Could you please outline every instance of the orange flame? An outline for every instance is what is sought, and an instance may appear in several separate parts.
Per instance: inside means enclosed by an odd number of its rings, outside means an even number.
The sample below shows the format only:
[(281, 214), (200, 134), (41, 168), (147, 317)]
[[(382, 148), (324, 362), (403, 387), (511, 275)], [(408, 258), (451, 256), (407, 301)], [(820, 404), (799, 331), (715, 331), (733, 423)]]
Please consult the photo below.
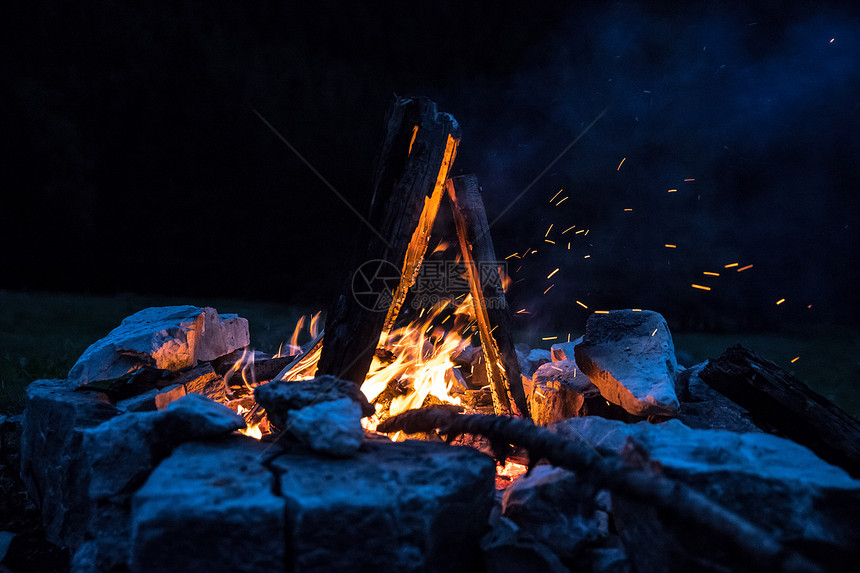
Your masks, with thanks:
[[(456, 396), (456, 379), (452, 371), (454, 365), (450, 358), (469, 344), (469, 338), (459, 330), (468, 331), (472, 313), (471, 297), (467, 296), (457, 307), (450, 308), (450, 301), (443, 301), (425, 313), (423, 308), (420, 318), (405, 326), (394, 330), (386, 336), (381, 337), (379, 347), (388, 351), (387, 358), (378, 352), (374, 357), (369, 372), (361, 389), (369, 401), (376, 402), (376, 415), (362, 421), (365, 428), (371, 430), (383, 419), (410, 409), (421, 407), (428, 398), (451, 404), (461, 404), (460, 398)], [(289, 381), (312, 378), (315, 374), (322, 346), (318, 344), (280, 379)], [(442, 322), (454, 317), (452, 330), (446, 330), (434, 324), (440, 319), (442, 314), (447, 314)], [(380, 397), (389, 388), (384, 405)]]

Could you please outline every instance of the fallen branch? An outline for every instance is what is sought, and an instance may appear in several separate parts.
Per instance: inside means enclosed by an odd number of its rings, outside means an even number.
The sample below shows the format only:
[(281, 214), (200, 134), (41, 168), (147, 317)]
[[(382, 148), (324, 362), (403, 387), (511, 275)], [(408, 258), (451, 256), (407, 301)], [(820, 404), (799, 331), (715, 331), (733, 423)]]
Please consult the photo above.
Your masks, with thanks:
[(544, 458), (553, 465), (575, 471), (585, 482), (637, 501), (649, 504), (666, 516), (680, 520), (686, 524), (699, 526), (724, 542), (729, 543), (743, 553), (751, 569), (766, 571), (803, 572), (822, 571), (819, 567), (797, 552), (786, 547), (772, 535), (712, 501), (684, 484), (629, 466), (617, 455), (602, 456), (585, 442), (565, 439), (524, 419), (490, 415), (462, 415), (449, 408), (426, 408), (406, 412), (388, 419), (379, 425), (377, 431), (384, 433), (403, 431), (407, 433), (430, 432), (435, 430), (450, 441), (463, 434), (479, 434), (489, 439), (495, 451), (502, 451), (511, 445), (526, 449), (532, 462)]

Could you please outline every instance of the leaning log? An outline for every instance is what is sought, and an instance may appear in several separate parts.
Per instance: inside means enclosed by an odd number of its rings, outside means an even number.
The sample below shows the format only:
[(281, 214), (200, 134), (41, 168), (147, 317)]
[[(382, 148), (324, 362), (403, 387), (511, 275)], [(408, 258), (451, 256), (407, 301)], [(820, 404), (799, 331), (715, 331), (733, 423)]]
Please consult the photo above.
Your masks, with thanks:
[(739, 345), (727, 349), (719, 358), (709, 362), (699, 375), (708, 385), (748, 411), (754, 423), (766, 429), (771, 428), (798, 443), (807, 447), (823, 459), (844, 469), (855, 478), (860, 478), (860, 423), (837, 406), (786, 372), (776, 364)]
[(448, 180), (447, 191), (453, 205), (453, 213), (463, 259), (467, 272), (474, 309), (492, 393), (495, 414), (516, 414), (528, 418), (529, 412), (520, 374), (519, 364), (514, 347), (511, 330), (511, 313), (507, 304), (493, 245), (489, 232), (489, 227), (477, 179), (474, 175), (464, 175)]
[[(394, 98), (385, 121), (385, 136), (375, 167), (371, 208), (365, 225), (354, 239), (349, 274), (339, 296), (327, 313), (324, 342), (316, 376), (328, 374), (362, 384), (367, 374), (380, 337), (390, 326), (400, 307), (409, 287), (415, 279), (429, 239), (429, 227), (436, 212), (431, 213), (444, 192), (444, 184), (455, 156), (460, 134), (456, 120), (449, 114), (438, 112), (435, 103), (425, 98)], [(370, 299), (358, 301), (353, 274), (366, 264), (377, 265), (369, 274), (381, 269), (400, 269), (399, 285), (393, 289), (383, 282), (372, 285), (376, 288), (385, 284), (385, 290)], [(360, 278), (378, 278), (374, 275)]]

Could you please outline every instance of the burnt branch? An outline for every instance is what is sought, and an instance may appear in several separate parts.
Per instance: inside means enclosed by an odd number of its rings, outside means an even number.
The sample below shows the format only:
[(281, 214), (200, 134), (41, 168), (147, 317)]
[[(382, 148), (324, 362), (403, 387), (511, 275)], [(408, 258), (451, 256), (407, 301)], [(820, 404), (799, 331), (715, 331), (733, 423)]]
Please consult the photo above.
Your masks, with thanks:
[(822, 570), (800, 554), (786, 547), (772, 535), (685, 485), (678, 482), (626, 464), (619, 455), (601, 455), (583, 441), (573, 441), (559, 436), (524, 419), (491, 415), (461, 415), (452, 409), (430, 408), (409, 411), (388, 419), (376, 429), (383, 433), (401, 431), (412, 433), (436, 431), (451, 440), (463, 434), (478, 434), (489, 439), (497, 452), (513, 445), (527, 450), (532, 461), (544, 458), (553, 465), (575, 471), (587, 483), (610, 490), (617, 494), (652, 506), (665, 516), (699, 528), (740, 550), (749, 560), (750, 566), (764, 571), (809, 572)]

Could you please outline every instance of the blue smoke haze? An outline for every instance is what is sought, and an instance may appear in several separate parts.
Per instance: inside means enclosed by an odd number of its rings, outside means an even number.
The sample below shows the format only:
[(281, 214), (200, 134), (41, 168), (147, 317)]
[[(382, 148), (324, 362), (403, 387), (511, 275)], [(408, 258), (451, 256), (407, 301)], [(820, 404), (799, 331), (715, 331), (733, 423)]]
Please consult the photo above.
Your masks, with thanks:
[[(500, 257), (531, 246), (539, 251), (524, 263), (513, 304), (534, 310), (537, 324), (558, 322), (559, 314), (586, 313), (574, 301), (586, 302), (593, 308), (650, 306), (692, 327), (763, 326), (772, 321), (857, 318), (858, 304), (852, 300), (857, 271), (858, 179), (855, 168), (860, 153), (860, 21), (855, 15), (833, 9), (806, 14), (758, 14), (743, 10), (662, 12), (626, 3), (614, 3), (602, 8), (572, 13), (547, 40), (532, 50), (518, 75), (505, 82), (479, 80), (458, 90), (454, 101), (468, 102), (456, 112), (465, 129), (460, 165), (479, 173), (491, 220), (605, 107), (608, 113), (492, 230)], [(573, 224), (590, 229), (588, 238), (575, 238), (569, 252), (559, 232)], [(561, 187), (570, 198), (556, 208), (547, 202)], [(732, 262), (755, 265), (743, 274), (723, 267)], [(544, 233), (552, 222), (554, 245), (544, 242)], [(704, 278), (701, 271), (722, 271), (719, 279)], [(692, 283), (713, 286), (708, 293), (690, 288)], [(544, 278), (556, 267), (563, 269), (551, 281)], [(775, 301), (785, 296), (787, 303), (776, 309)]]

